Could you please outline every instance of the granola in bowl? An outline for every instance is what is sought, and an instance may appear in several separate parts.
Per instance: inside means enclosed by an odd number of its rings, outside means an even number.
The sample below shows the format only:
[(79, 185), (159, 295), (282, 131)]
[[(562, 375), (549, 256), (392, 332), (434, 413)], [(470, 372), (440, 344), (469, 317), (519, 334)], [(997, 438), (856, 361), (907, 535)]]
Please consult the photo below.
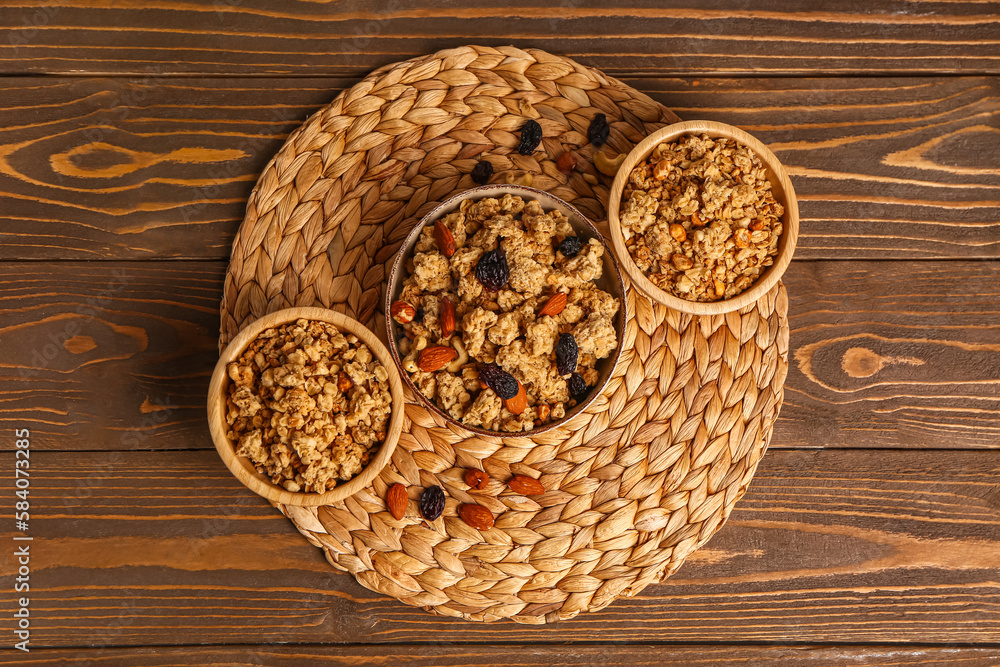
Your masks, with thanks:
[(640, 161), (629, 173), (622, 193), (619, 221), (626, 248), (635, 264), (655, 286), (667, 293), (688, 301), (710, 302), (733, 298), (747, 290), (775, 262), (783, 229), (784, 207), (775, 197), (765, 164), (748, 146), (726, 137), (713, 138), (705, 134), (685, 134), (672, 141), (660, 142), (645, 159)]
[(352, 333), (344, 333), (328, 322), (301, 319), (262, 330), (242, 354), (226, 366), (229, 383), (226, 394), (226, 436), (238, 455), (249, 459), (258, 471), (289, 492), (323, 493), (358, 475), (386, 439), (392, 404), (388, 371), (367, 345)]
[(541, 203), (545, 193), (523, 189), (524, 197), (486, 185), (495, 196), (476, 197), (470, 192), (443, 214), (434, 216), (411, 235), (412, 255), (401, 255), (393, 272), (402, 274), (389, 302), (390, 330), (403, 374), (429, 405), (465, 427), (490, 432), (522, 433), (559, 421), (594, 394), (620, 352), (620, 299), (599, 285), (620, 285), (620, 275), (606, 275), (606, 246), (590, 224), (573, 221), (559, 209)]

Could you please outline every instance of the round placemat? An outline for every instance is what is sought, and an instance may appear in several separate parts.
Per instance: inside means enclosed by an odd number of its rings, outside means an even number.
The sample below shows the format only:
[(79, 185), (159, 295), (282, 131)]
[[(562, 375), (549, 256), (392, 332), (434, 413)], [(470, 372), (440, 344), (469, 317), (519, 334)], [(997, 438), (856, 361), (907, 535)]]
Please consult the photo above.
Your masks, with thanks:
[[(603, 394), (563, 427), (534, 437), (483, 437), (446, 424), (409, 395), (403, 432), (390, 466), (366, 489), (342, 502), (314, 509), (277, 505), (337, 569), (352, 573), (363, 586), (436, 613), (482, 621), (507, 618), (526, 623), (546, 623), (603, 607), (669, 575), (720, 528), (747, 487), (766, 448), (781, 404), (787, 365), (787, 297), (781, 284), (753, 305), (727, 315), (697, 317), (666, 310), (627, 284), (625, 352)], [(599, 71), (537, 49), (467, 46), (383, 67), (343, 93), (293, 133), (260, 177), (235, 240), (221, 308), (221, 346), (245, 325), (266, 313), (290, 306), (321, 305), (350, 315), (382, 332), (381, 294), (395, 253), (411, 227), (443, 198), (474, 186), (470, 172), (480, 158), (494, 163), (494, 183), (531, 175), (532, 185), (573, 203), (607, 233), (605, 206), (611, 179), (595, 171), (586, 131), (596, 113), (605, 113), (612, 130), (605, 152), (625, 153), (649, 132), (678, 118), (660, 104)], [(443, 487), (449, 499), (443, 517), (423, 522), (415, 505), (421, 491), (432, 484)], [(456, 516), (459, 503), (481, 503), (497, 516), (494, 528), (480, 532)], [(520, 128), (529, 117), (539, 122), (545, 135), (541, 147), (530, 157), (516, 152)], [(395, 520), (385, 508), (386, 489), (398, 481), (407, 486), (411, 505), (403, 520)], [(515, 473), (539, 478), (547, 492), (533, 497), (518, 496), (504, 483)], [(467, 468), (482, 468), (493, 480), (483, 491), (470, 490), (462, 478)], [(577, 170), (567, 177), (554, 161), (568, 149), (577, 157)]]

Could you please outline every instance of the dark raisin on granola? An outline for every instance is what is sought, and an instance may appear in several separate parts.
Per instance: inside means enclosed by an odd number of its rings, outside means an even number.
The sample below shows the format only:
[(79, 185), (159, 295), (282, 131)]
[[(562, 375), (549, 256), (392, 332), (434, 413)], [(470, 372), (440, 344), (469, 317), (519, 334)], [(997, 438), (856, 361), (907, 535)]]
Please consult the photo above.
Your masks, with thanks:
[(542, 138), (542, 127), (534, 120), (529, 119), (521, 128), (521, 133), (520, 142), (517, 149), (520, 154), (525, 155), (531, 155), (538, 146)]
[(497, 292), (506, 285), (509, 279), (510, 272), (505, 252), (502, 248), (503, 237), (498, 237), (496, 249), (483, 254), (476, 265), (475, 275), (484, 288), (492, 292)]
[(582, 242), (580, 236), (568, 236), (559, 243), (558, 250), (567, 258), (573, 258), (578, 254), (582, 246)]
[(432, 521), (441, 516), (445, 507), (445, 494), (443, 489), (439, 486), (432, 486), (425, 489), (422, 493), (419, 502), (419, 508), (422, 515), (427, 521)]
[(610, 129), (608, 125), (606, 115), (602, 113), (595, 115), (588, 128), (588, 139), (594, 146), (599, 147), (603, 146), (606, 142), (609, 136)]
[(425, 312), (422, 306), (416, 309), (414, 316), (413, 321), (418, 323), (422, 323), (424, 318)]
[(488, 183), (494, 172), (494, 168), (491, 162), (483, 160), (476, 164), (471, 173), (472, 180), (480, 185), (484, 185)]
[(514, 398), (519, 393), (519, 386), (517, 380), (495, 363), (483, 365), (479, 372), (479, 378), (502, 399), (506, 400)]
[(568, 382), (568, 388), (570, 393), (570, 397), (578, 402), (587, 395), (590, 389), (581, 375), (577, 373), (573, 373)]
[(574, 336), (568, 332), (560, 335), (559, 339), (555, 347), (555, 352), (558, 372), (561, 377), (575, 372), (578, 360), (578, 346)]

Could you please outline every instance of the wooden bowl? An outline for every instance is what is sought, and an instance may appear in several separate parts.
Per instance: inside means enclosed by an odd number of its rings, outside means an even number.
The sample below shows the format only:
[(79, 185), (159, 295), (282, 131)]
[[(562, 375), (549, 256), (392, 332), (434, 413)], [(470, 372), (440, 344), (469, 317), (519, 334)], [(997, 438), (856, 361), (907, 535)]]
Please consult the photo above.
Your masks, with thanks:
[[(222, 460), (237, 479), (252, 491), (272, 502), (288, 505), (309, 506), (327, 505), (344, 499), (368, 486), (389, 462), (402, 430), (404, 407), (402, 384), (391, 355), (378, 338), (364, 325), (338, 312), (317, 307), (294, 307), (268, 314), (250, 324), (233, 339), (222, 353), (213, 373), (208, 394), (208, 420), (214, 444)], [(257, 471), (253, 463), (245, 457), (236, 455), (234, 445), (227, 436), (228, 426), (226, 420), (228, 387), (231, 382), (227, 372), (228, 364), (238, 359), (254, 339), (266, 329), (293, 322), (299, 319), (327, 322), (346, 334), (353, 334), (366, 344), (387, 371), (392, 403), (392, 411), (386, 437), (375, 456), (355, 477), (323, 493), (291, 492), (271, 482), (269, 477)]]
[[(766, 294), (779, 280), (789, 265), (796, 246), (799, 226), (799, 212), (795, 192), (782, 164), (763, 143), (737, 127), (712, 121), (687, 121), (666, 126), (649, 135), (628, 154), (617, 173), (610, 192), (608, 206), (608, 220), (611, 232), (611, 240), (621, 266), (632, 282), (653, 300), (676, 310), (697, 315), (713, 315), (734, 311), (749, 305)], [(630, 173), (639, 163), (647, 158), (658, 144), (674, 141), (681, 135), (705, 134), (713, 138), (730, 138), (750, 148), (765, 166), (775, 199), (786, 210), (782, 218), (783, 230), (778, 243), (778, 252), (772, 265), (745, 291), (731, 298), (713, 302), (698, 302), (682, 299), (666, 292), (653, 284), (637, 266), (627, 249), (619, 218), (622, 194)]]
[[(450, 424), (478, 434), (497, 437), (529, 437), (560, 427), (591, 404), (604, 389), (622, 355), (627, 306), (623, 279), (616, 260), (606, 240), (589, 219), (567, 202), (541, 190), (525, 186), (497, 184), (490, 184), (467, 190), (448, 198), (423, 217), (403, 242), (390, 273), (384, 308), (386, 315), (386, 331), (392, 355), (402, 378), (417, 399)], [(388, 315), (403, 286), (406, 262), (412, 255), (422, 228), (458, 208), (464, 199), (502, 198), (506, 194), (538, 200), (545, 211), (556, 209), (565, 215), (576, 232), (599, 240), (604, 247), (602, 277), (595, 282), (597, 286), (619, 300), (621, 306), (614, 322), (619, 344), (610, 356), (597, 362), (596, 368), (599, 372), (599, 379), (585, 399), (567, 411), (563, 418), (527, 431), (515, 432), (493, 431), (467, 425), (453, 418), (424, 396), (412, 382), (403, 367), (397, 344), (400, 336), (395, 320)]]

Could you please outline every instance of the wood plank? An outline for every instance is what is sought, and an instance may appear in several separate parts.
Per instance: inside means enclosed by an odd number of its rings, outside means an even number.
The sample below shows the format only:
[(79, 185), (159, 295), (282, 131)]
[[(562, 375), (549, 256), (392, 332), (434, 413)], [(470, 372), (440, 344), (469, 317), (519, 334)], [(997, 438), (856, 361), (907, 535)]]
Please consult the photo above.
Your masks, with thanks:
[(446, 646), (424, 644), (396, 646), (329, 646), (309, 645), (275, 646), (246, 645), (95, 649), (32, 649), (30, 661), (9, 652), (0, 655), (0, 665), (63, 666), (70, 665), (163, 667), (258, 665), (297, 667), (301, 665), (405, 665), (409, 667), (482, 667), (489, 664), (514, 667), (602, 665), (606, 667), (681, 666), (719, 666), (757, 664), (790, 667), (856, 665), (871, 667), (933, 666), (994, 667), (1000, 659), (1000, 650), (993, 648), (924, 647), (918, 648), (854, 646), (684, 646), (653, 644), (631, 645), (614, 644), (561, 646), (534, 644), (518, 647), (505, 644)]
[(751, 75), (801, 73), (953, 73), (1000, 72), (1000, 31), (991, 5), (973, 1), (908, 3), (874, 0), (863, 5), (843, 0), (816, 5), (808, 0), (794, 0), (736, 8), (723, 0), (709, 0), (695, 5), (644, 1), (626, 6), (607, 4), (596, 6), (572, 0), (557, 4), (526, 0), (485, 0), (473, 6), (456, 0), (377, 3), (367, 0), (337, 3), (302, 3), (289, 10), (261, 0), (179, 2), (168, 0), (153, 3), (122, 0), (96, 10), (87, 0), (50, 1), (12, 6), (0, 17), (0, 29), (8, 33), (0, 51), (0, 73), (133, 73), (151, 70), (175, 73), (240, 74), (326, 74), (356, 76), (378, 66), (441, 49), (467, 44), (534, 46), (607, 68), (613, 74), (640, 72), (691, 74), (739, 72)]
[[(7, 259), (70, 259), (227, 258), (251, 190), (261, 170), (292, 129), (352, 81), (343, 79), (180, 79), (151, 75), (137, 79), (52, 79), (36, 77), (0, 79), (0, 253)], [(771, 145), (790, 170), (799, 195), (803, 219), (797, 259), (999, 258), (1000, 252), (1000, 173), (992, 157), (1000, 147), (1000, 79), (989, 77), (876, 79), (634, 79), (627, 81), (687, 118), (707, 118), (741, 125)]]
[[(767, 454), (752, 485), (724, 528), (669, 580), (599, 612), (545, 627), (501, 623), (482, 625), (433, 616), (363, 589), (350, 577), (333, 572), (317, 550), (268, 504), (239, 486), (212, 451), (31, 453), (31, 609), (33, 647), (197, 645), (232, 641), (235, 632), (260, 643), (420, 643), (424, 642), (553, 643), (615, 639), (619, 643), (974, 643), (997, 643), (1000, 638), (1000, 486), (1000, 452), (802, 451), (775, 450)], [(13, 590), (11, 548), (0, 554), (0, 588)], [(0, 495), (13, 497), (13, 476), (2, 476)], [(1, 469), (12, 470), (13, 454), (0, 454)], [(12, 545), (9, 522), (0, 538)]]
[[(916, 262), (850, 262), (793, 262), (785, 280), (790, 297), (791, 356), (785, 403), (775, 429), (773, 447), (1000, 448), (1000, 344), (1000, 261)], [(158, 262), (50, 262), (0, 263), (0, 423), (0, 429), (31, 428), (37, 449), (105, 449), (110, 450), (211, 448), (204, 408), (208, 381), (217, 358), (218, 308), (225, 269), (224, 262)]]

